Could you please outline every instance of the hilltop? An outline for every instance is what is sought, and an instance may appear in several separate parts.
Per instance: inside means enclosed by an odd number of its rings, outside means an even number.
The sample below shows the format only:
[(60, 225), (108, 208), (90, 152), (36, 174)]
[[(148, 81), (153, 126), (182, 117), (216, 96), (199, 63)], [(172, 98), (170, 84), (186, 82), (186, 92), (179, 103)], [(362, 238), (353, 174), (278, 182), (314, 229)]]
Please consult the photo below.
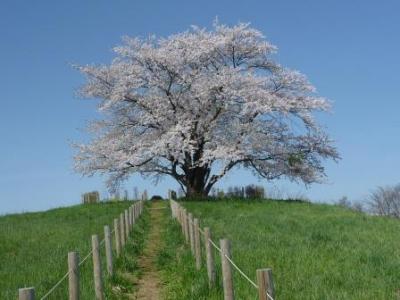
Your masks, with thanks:
[[(232, 256), (237, 265), (254, 281), (256, 269), (269, 267), (273, 270), (277, 299), (392, 299), (396, 297), (400, 284), (400, 240), (398, 236), (400, 222), (395, 219), (367, 215), (337, 206), (301, 202), (271, 201), (222, 200), (205, 202), (196, 201), (181, 203), (200, 220), (202, 227), (207, 226), (212, 229), (213, 238), (218, 244), (220, 238), (229, 238), (232, 242)], [(207, 286), (207, 276), (204, 267), (202, 272), (195, 272), (194, 260), (186, 246), (182, 251), (183, 238), (179, 228), (175, 222), (170, 222), (166, 237), (167, 245), (161, 256), (162, 266), (166, 284), (166, 299), (221, 299), (221, 285), (210, 291)], [(256, 290), (235, 271), (234, 282), (237, 299), (256, 299)]]

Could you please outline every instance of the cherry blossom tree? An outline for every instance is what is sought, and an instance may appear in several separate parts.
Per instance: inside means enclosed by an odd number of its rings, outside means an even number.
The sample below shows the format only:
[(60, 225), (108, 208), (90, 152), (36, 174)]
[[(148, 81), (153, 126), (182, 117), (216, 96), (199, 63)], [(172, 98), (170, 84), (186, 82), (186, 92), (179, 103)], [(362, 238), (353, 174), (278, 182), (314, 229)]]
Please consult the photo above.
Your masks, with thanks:
[(315, 89), (301, 73), (284, 67), (272, 59), (277, 47), (268, 42), (261, 32), (243, 23), (230, 27), (216, 23), (211, 30), (194, 27), (187, 31), (164, 38), (125, 38), (123, 45), (115, 48), (116, 58), (108, 65), (89, 65), (76, 67), (86, 76), (87, 81), (80, 91), (84, 97), (97, 99), (103, 118), (92, 123), (88, 128), (93, 136), (89, 143), (76, 145), (78, 149), (75, 158), (76, 170), (88, 176), (98, 173), (109, 175), (108, 186), (114, 187), (134, 173), (152, 177), (157, 180), (166, 175), (173, 177), (180, 185), (188, 196), (206, 196), (217, 182), (235, 167), (243, 167), (251, 170), (257, 175), (268, 180), (284, 177), (307, 184), (320, 181), (325, 177), (323, 163), (325, 159), (338, 159), (338, 154), (332, 142), (313, 117), (314, 112), (329, 110), (331, 104), (327, 100), (317, 95)]

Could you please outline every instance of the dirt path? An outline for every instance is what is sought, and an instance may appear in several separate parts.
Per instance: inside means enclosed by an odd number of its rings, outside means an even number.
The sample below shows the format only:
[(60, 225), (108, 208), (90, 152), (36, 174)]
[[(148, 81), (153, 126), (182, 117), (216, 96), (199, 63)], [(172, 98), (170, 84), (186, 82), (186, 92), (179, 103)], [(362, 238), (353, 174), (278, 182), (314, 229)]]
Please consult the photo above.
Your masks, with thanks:
[(142, 255), (138, 260), (139, 266), (143, 273), (138, 283), (138, 290), (135, 299), (140, 300), (159, 300), (161, 296), (160, 289), (160, 278), (158, 273), (156, 264), (157, 254), (160, 249), (162, 241), (162, 228), (164, 220), (164, 210), (167, 206), (167, 203), (159, 202), (152, 203), (150, 210), (150, 230), (148, 239)]

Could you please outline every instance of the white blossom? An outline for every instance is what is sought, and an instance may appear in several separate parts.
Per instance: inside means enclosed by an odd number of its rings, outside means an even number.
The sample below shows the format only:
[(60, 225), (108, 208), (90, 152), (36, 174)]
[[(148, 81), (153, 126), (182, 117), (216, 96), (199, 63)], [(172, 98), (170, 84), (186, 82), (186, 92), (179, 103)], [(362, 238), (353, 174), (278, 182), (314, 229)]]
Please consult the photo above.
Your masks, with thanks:
[(206, 195), (214, 184), (235, 166), (243, 166), (268, 179), (284, 177), (309, 183), (319, 181), (324, 175), (322, 160), (328, 158), (338, 159), (338, 155), (331, 141), (314, 120), (313, 113), (317, 111), (328, 111), (330, 106), (327, 100), (317, 95), (315, 89), (301, 72), (288, 69), (273, 61), (273, 55), (278, 49), (266, 40), (262, 33), (246, 24), (241, 24), (231, 27), (215, 23), (212, 31), (195, 27), (190, 30), (165, 38), (155, 39), (124, 38), (124, 44), (114, 49), (116, 57), (110, 65), (84, 66), (77, 67), (88, 78), (81, 90), (82, 96), (99, 99), (99, 109), (104, 115), (104, 119), (93, 123), (90, 127), (93, 138), (89, 144), (77, 145), (78, 151), (75, 157), (77, 170), (86, 175), (97, 173), (110, 174), (109, 186), (117, 184), (135, 172), (157, 177), (169, 175), (176, 179), (188, 195), (199, 194)]

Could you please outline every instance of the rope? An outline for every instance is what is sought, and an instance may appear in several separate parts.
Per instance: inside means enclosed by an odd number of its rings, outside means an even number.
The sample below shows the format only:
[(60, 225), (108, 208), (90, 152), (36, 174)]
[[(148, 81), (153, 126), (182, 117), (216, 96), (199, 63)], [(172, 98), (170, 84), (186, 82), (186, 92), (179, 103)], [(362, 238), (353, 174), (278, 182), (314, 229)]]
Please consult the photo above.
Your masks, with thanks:
[(207, 240), (214, 246), (215, 250), (216, 248), (221, 254), (222, 252), (222, 250), (210, 239)]
[[(258, 289), (258, 285), (251, 280), (229, 257), (225, 254), (224, 255), (224, 256), (241, 275), (251, 283), (254, 287)], [(210, 239), (207, 240), (214, 246), (215, 250), (216, 248), (221, 254), (222, 252), (222, 250)]]
[(62, 282), (66, 279), (69, 274), (69, 270), (53, 287), (39, 300), (41, 300), (46, 299)]
[[(224, 256), (230, 263), (239, 273), (241, 275), (255, 288), (257, 289), (259, 288), (257, 284), (253, 281), (236, 265), (234, 261), (225, 254), (223, 254)], [(222, 251), (215, 243), (215, 242), (210, 239), (207, 240), (211, 243), (211, 244), (218, 252), (222, 253)], [(266, 291), (267, 298), (270, 300), (274, 300), (272, 296)], [(198, 228), (201, 233), (203, 234), (205, 233), (204, 230), (202, 230), (200, 226)], [(190, 223), (194, 225), (194, 224), (193, 220), (192, 223), (188, 217), (187, 219), (189, 222)]]
[[(223, 255), (239, 273), (255, 288), (257, 289), (259, 288), (257, 284), (250, 279), (240, 268), (236, 265), (234, 261), (225, 254)], [(213, 247), (221, 253), (222, 253), (222, 250), (210, 239), (207, 240), (213, 245)], [(274, 300), (270, 294), (266, 291), (267, 296), (269, 299), (270, 300)]]
[[(68, 271), (50, 290), (43, 296), (39, 299), (42, 300), (46, 299), (68, 276), (70, 271)], [(92, 249), (84, 258), (82, 261), (80, 261), (78, 265), (79, 267), (92, 255), (93, 251)], [(104, 238), (100, 241), (99, 245), (103, 245), (105, 241), (105, 238)], [(115, 231), (115, 229), (113, 229), (110, 234), (113, 234)]]
[(89, 258), (93, 251), (92, 249), (85, 257), (78, 265), (79, 266), (80, 266)]
[[(69, 271), (51, 288), (40, 300), (46, 299), (67, 277), (69, 275)], [(91, 250), (78, 265), (79, 267), (92, 255), (93, 251), (94, 250)], [(100, 245), (103, 245), (105, 241), (104, 237), (103, 239), (100, 243)], [(112, 233), (115, 231), (113, 230), (111, 233)]]
[(258, 289), (258, 285), (251, 280), (235, 263), (225, 254), (224, 255), (224, 256), (238, 272), (250, 283), (257, 289)]

